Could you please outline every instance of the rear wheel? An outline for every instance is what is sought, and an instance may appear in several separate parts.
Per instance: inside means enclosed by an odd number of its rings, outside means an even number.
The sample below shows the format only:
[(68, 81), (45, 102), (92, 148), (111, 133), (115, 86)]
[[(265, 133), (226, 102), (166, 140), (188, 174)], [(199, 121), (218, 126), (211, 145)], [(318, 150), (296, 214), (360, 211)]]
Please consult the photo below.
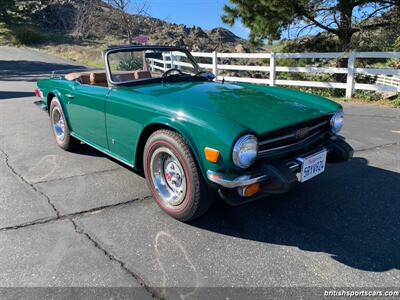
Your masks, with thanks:
[(193, 155), (189, 146), (182, 136), (175, 132), (168, 130), (159, 130), (152, 134), (145, 145), (143, 161), (147, 183), (155, 199), (160, 207), (171, 216), (178, 220), (185, 221), (193, 220), (206, 212), (213, 202), (213, 195), (202, 177)]
[(56, 142), (59, 146), (65, 150), (70, 151), (74, 150), (79, 144), (78, 140), (71, 136), (65, 117), (62, 107), (57, 97), (52, 99), (50, 106), (50, 120)]

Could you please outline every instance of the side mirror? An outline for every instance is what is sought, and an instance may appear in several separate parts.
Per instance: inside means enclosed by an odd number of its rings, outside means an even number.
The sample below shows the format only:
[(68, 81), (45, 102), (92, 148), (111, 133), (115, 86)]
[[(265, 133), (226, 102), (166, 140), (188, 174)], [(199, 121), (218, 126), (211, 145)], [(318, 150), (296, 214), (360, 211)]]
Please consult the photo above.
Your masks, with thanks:
[(211, 72), (207, 72), (206, 75), (209, 80), (214, 80), (216, 77), (216, 75)]

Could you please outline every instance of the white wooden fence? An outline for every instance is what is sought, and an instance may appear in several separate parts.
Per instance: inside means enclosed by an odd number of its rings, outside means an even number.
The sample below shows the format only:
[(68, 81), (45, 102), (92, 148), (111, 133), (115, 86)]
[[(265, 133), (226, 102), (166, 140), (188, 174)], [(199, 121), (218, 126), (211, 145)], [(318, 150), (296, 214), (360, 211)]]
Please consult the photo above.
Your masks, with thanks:
[[(200, 67), (211, 70), (216, 75), (218, 80), (223, 80), (228, 81), (264, 84), (272, 86), (278, 85), (325, 88), (346, 89), (346, 97), (351, 98), (355, 90), (367, 90), (383, 92), (400, 92), (400, 85), (385, 84), (381, 79), (373, 84), (356, 83), (355, 79), (355, 75), (360, 74), (376, 76), (379, 75), (400, 77), (400, 70), (397, 68), (365, 68), (355, 67), (356, 59), (361, 58), (391, 58), (400, 59), (400, 52), (351, 52), (347, 53), (339, 52), (315, 53), (218, 53), (192, 52), (193, 57), (211, 59), (211, 64), (199, 63)], [(347, 67), (342, 68), (332, 67), (315, 67), (277, 66), (276, 59), (281, 58), (300, 59), (304, 58), (311, 59), (329, 59), (348, 58), (348, 62)], [(333, 74), (346, 74), (347, 78), (346, 83), (338, 82), (309, 81), (299, 80), (288, 80), (276, 79), (276, 72), (326, 73)], [(253, 71), (264, 72), (269, 75), (267, 79), (260, 78), (219, 76), (219, 70), (228, 71)], [(257, 59), (259, 63), (261, 59), (268, 59), (270, 64), (262, 65), (252, 65), (220, 64), (219, 59)], [(156, 61), (162, 65), (154, 67), (164, 71), (167, 64), (171, 64), (173, 58), (169, 57), (164, 57), (164, 59)], [(180, 61), (173, 64), (184, 66), (189, 64)]]
[(399, 86), (400, 88), (400, 77), (393, 76), (379, 75), (378, 75), (376, 83), (379, 84), (383, 85), (396, 86), (396, 87)]

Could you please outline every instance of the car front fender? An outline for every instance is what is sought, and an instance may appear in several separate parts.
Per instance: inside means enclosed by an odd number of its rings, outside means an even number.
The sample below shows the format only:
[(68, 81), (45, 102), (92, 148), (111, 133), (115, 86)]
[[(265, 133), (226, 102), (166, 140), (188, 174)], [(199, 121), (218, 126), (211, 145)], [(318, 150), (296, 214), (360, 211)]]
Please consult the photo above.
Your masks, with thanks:
[[(160, 116), (148, 121), (143, 128), (142, 133), (147, 131), (149, 127), (157, 128), (157, 124), (162, 128), (169, 128), (176, 131), (183, 136), (191, 148), (194, 154), (205, 179), (207, 180), (207, 173), (209, 170), (217, 172), (226, 171), (234, 167), (231, 161), (231, 151), (234, 141), (247, 130), (242, 125), (228, 121), (224, 118), (216, 116), (205, 118), (196, 118), (192, 116), (185, 115), (176, 117)], [(205, 147), (213, 148), (220, 152), (220, 159), (215, 163), (206, 160), (204, 152)], [(142, 142), (140, 137), (137, 142), (137, 148)], [(136, 157), (136, 162), (142, 157)], [(137, 154), (142, 152), (136, 150)]]
[(51, 89), (53, 90), (49, 90), (46, 95), (46, 103), (50, 114), (50, 109), (51, 97), (50, 99), (49, 95), (54, 95), (59, 101), (62, 107), (67, 124), (69, 129), (72, 129), (71, 126), (70, 122), (69, 113), (66, 103), (66, 100), (62, 93), (59, 90), (55, 89)]

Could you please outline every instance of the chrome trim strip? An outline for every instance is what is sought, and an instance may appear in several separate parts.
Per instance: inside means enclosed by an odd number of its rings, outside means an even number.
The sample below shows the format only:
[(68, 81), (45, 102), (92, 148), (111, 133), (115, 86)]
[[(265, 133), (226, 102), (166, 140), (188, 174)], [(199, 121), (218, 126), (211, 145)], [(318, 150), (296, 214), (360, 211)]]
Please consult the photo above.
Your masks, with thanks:
[(297, 161), (301, 164), (303, 164), (303, 161), (307, 158), (311, 156), (317, 155), (321, 153), (325, 153), (324, 152), (328, 153), (328, 150), (327, 149), (323, 147), (323, 148), (316, 152), (304, 154), (304, 155), (296, 157), (296, 161)]
[(213, 182), (226, 188), (235, 188), (250, 185), (259, 182), (264, 181), (267, 177), (267, 175), (262, 175), (257, 177), (251, 178), (250, 175), (246, 175), (240, 176), (232, 180), (230, 179), (225, 178), (223, 173), (213, 172), (215, 171), (208, 170), (207, 172), (207, 176), (209, 180)]
[(288, 166), (288, 168), (292, 171), (296, 171), (300, 166), (300, 164), (295, 161), (291, 161), (287, 163), (286, 162), (286, 166)]
[(294, 133), (274, 138), (265, 140), (261, 142), (259, 142), (259, 146), (260, 144), (261, 146), (267, 144), (282, 140), (293, 137), (295, 137), (295, 133)]
[(295, 146), (297, 146), (305, 143), (320, 135), (322, 135), (321, 132), (322, 131), (319, 131), (315, 133), (306, 138), (295, 143), (290, 144), (275, 148), (263, 150), (258, 152), (258, 156), (263, 155), (270, 152), (274, 152), (280, 150), (281, 150)]
[(118, 161), (132, 168), (134, 168), (134, 165), (126, 162), (119, 158), (103, 150), (98, 147), (88, 143), (81, 138), (76, 136), (75, 134), (71, 133), (70, 133), (73, 137), (84, 143), (93, 148)]
[[(290, 138), (293, 138), (297, 135), (294, 133), (274, 138), (265, 140), (261, 142), (259, 142), (259, 146), (260, 144), (261, 146), (267, 144), (282, 140)], [(311, 127), (308, 127), (308, 128), (310, 131), (327, 124), (329, 121), (327, 120), (322, 122), (321, 122)], [(306, 127), (305, 125), (304, 129)]]
[(309, 130), (313, 130), (319, 127), (323, 127), (322, 126), (327, 124), (328, 123), (330, 122), (327, 120), (325, 121), (324, 121), (311, 127), (309, 127)]

